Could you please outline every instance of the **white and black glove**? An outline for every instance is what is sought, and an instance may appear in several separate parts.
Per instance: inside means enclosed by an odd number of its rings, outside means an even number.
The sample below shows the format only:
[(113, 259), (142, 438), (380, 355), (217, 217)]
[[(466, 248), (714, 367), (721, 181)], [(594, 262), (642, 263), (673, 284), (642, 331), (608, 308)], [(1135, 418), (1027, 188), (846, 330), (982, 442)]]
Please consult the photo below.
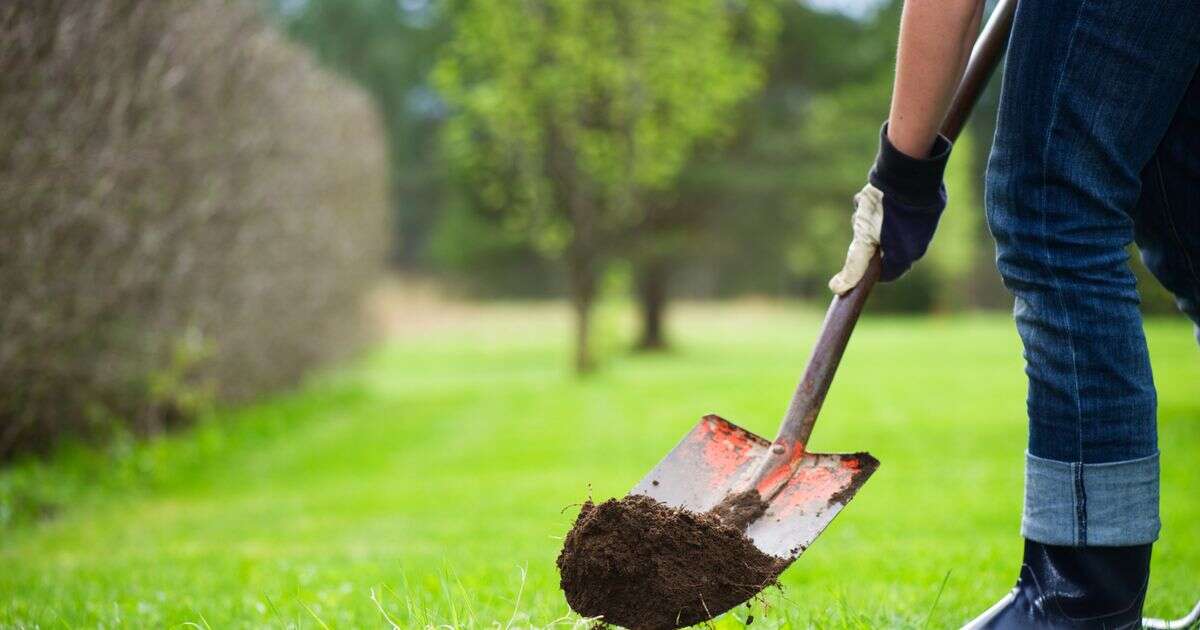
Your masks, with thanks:
[(886, 122), (881, 131), (880, 148), (866, 186), (854, 196), (853, 236), (843, 269), (829, 281), (830, 290), (841, 295), (856, 286), (863, 276), (876, 249), (882, 250), (882, 268), (880, 280), (885, 282), (897, 279), (925, 254), (947, 200), (942, 178), (952, 147), (949, 140), (939, 135), (928, 158), (913, 158), (896, 149), (888, 140)]

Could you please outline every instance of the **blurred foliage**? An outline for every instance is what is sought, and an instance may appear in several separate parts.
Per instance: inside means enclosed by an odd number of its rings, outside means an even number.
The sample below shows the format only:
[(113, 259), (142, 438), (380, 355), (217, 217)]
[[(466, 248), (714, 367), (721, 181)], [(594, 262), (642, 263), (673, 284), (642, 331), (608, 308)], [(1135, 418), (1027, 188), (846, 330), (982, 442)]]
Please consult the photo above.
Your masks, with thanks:
[(445, 166), (437, 147), (437, 134), (444, 116), (444, 104), (429, 82), (429, 73), (438, 51), (451, 34), (449, 15), (439, 0), (264, 0), (292, 36), (311, 48), (320, 61), (359, 84), (374, 98), (384, 126), (390, 161), (391, 196), (396, 218), (391, 248), (393, 261), (404, 266), (419, 267), (429, 262), (429, 236), (447, 199), (448, 185)]
[(293, 382), (311, 368), (359, 348), (363, 331), (358, 315), (360, 298), (382, 265), (386, 216), (385, 159), (373, 106), (357, 89), (315, 67), (306, 53), (277, 34), (250, 5), (222, 0), (18, 0), (0, 5), (0, 241), (0, 460), (23, 448), (43, 447), (63, 434), (153, 433), (188, 420), (220, 400), (244, 399)]
[[(641, 305), (644, 348), (664, 345), (663, 319), (669, 296), (718, 297), (757, 294), (827, 300), (826, 279), (839, 267), (849, 235), (850, 196), (864, 182), (888, 102), (900, 3), (886, 0), (875, 10), (848, 16), (792, 0), (532, 0), (520, 3), (473, 0), (16, 0), (0, 4), (0, 420), (0, 456), (64, 433), (153, 432), (203, 413), (216, 401), (244, 398), (294, 381), (310, 367), (343, 355), (359, 343), (355, 308), (388, 244), (387, 194), (397, 231), (390, 240), (395, 263), (436, 273), (464, 292), (490, 297), (571, 294), (586, 338), (589, 306), (596, 293), (632, 293)], [(947, 174), (950, 205), (928, 257), (902, 281), (879, 287), (870, 308), (915, 312), (1008, 307), (1012, 301), (999, 284), (982, 210), (982, 183), (998, 94), (993, 84), (961, 139)], [(1147, 311), (1173, 312), (1170, 298), (1135, 261)], [(279, 38), (251, 4), (267, 8), (306, 51)], [(315, 67), (308, 53), (370, 95)]]
[[(496, 3), (486, 7), (450, 0), (270, 0), (295, 36), (311, 45), (321, 59), (365, 86), (380, 103), (391, 143), (394, 203), (402, 236), (397, 240), (398, 262), (433, 272), (459, 290), (482, 297), (558, 295), (570, 289), (567, 274), (541, 254), (562, 251), (572, 232), (564, 226), (563, 211), (546, 212), (548, 194), (520, 176), (537, 157), (536, 138), (518, 136), (528, 125), (529, 105), (557, 87), (549, 77), (517, 76), (518, 69), (534, 66), (528, 51), (551, 44), (593, 47), (595, 56), (567, 47), (598, 70), (559, 78), (572, 90), (601, 78), (611, 84), (633, 76), (662, 77), (655, 91), (671, 101), (703, 106), (677, 122), (646, 118), (662, 130), (639, 128), (624, 146), (657, 149), (657, 161), (641, 151), (634, 160), (619, 160), (621, 147), (588, 135), (590, 168), (613, 200), (619, 246), (611, 254), (631, 263), (630, 290), (646, 305), (675, 296), (714, 297), (756, 294), (826, 299), (825, 279), (839, 266), (849, 234), (850, 197), (865, 181), (889, 98), (900, 1), (882, 0), (849, 13), (830, 12), (828, 2), (726, 3), (726, 21), (743, 56), (765, 55), (763, 73), (744, 83), (741, 76), (714, 76), (722, 63), (702, 68), (717, 86), (683, 80), (695, 65), (722, 52), (707, 39), (722, 23), (695, 24), (684, 65), (656, 75), (632, 53), (617, 64), (602, 41), (623, 6), (621, 2), (569, 3), (571, 11), (555, 19), (577, 19), (588, 10), (588, 32), (547, 34), (548, 17), (512, 24), (502, 16), (555, 3)], [(899, 283), (879, 287), (872, 309), (913, 311), (1011, 307), (1011, 299), (1000, 283), (983, 212), (982, 186), (999, 91), (993, 80), (963, 135), (946, 176), (951, 203), (926, 261)], [(463, 115), (467, 108), (455, 104), (458, 119), (448, 117), (458, 79), (492, 86), (471, 95), (472, 110), (515, 115), (511, 120)], [(472, 66), (472, 77), (442, 69), (444, 85), (435, 85), (432, 72), (436, 59), (469, 54), (506, 64)], [(715, 126), (721, 132), (671, 148), (680, 125)], [(690, 96), (731, 90), (752, 90), (734, 106)], [(1150, 311), (1163, 308), (1162, 292), (1139, 271)], [(496, 136), (478, 133), (489, 126), (505, 132), (509, 146), (502, 152)], [(668, 48), (654, 51), (660, 64), (678, 63)], [(456, 32), (471, 32), (477, 42), (451, 44)], [(693, 19), (714, 6), (686, 6)], [(513, 50), (490, 50), (482, 42), (502, 42)], [(446, 153), (436, 141), (440, 133), (452, 138)], [(638, 7), (640, 23), (649, 12), (675, 9)], [(517, 211), (540, 205), (540, 213)]]
[(500, 215), (495, 221), (500, 231), (518, 235), (538, 252), (565, 265), (568, 291), (576, 312), (577, 368), (584, 370), (591, 364), (587, 346), (590, 308), (606, 261), (624, 248), (627, 241), (653, 229), (652, 195), (671, 189), (699, 144), (729, 133), (732, 109), (762, 84), (762, 63), (774, 38), (776, 13), (769, 3), (614, 0), (545, 0), (521, 4), (466, 0), (449, 4), (456, 33), (442, 50), (434, 82), (451, 109), (444, 133), (447, 160), (474, 208)]

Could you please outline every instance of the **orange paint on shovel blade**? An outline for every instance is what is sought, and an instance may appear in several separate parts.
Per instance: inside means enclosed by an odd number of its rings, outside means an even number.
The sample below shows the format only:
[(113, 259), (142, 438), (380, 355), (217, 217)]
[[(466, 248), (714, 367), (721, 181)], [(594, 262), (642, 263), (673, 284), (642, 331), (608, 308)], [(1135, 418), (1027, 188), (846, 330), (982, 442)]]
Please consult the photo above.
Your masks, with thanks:
[(737, 472), (738, 468), (744, 464), (749, 458), (752, 446), (748, 437), (744, 432), (737, 430), (727, 422), (715, 417), (709, 417), (701, 424), (710, 434), (704, 442), (703, 457), (712, 474), (711, 485), (719, 485)]
[(846, 485), (847, 479), (837, 471), (821, 466), (801, 468), (797, 471), (786, 487), (778, 496), (775, 501), (778, 510), (785, 511), (793, 508), (797, 508), (806, 503), (815, 502), (824, 505), (828, 498)]
[[(775, 467), (756, 487), (760, 494), (765, 497), (771, 495), (776, 488), (786, 482), (796, 468), (799, 462), (806, 455), (806, 449), (802, 443), (781, 444), (788, 449), (788, 458)], [(774, 447), (778, 447), (781, 443), (776, 443)]]

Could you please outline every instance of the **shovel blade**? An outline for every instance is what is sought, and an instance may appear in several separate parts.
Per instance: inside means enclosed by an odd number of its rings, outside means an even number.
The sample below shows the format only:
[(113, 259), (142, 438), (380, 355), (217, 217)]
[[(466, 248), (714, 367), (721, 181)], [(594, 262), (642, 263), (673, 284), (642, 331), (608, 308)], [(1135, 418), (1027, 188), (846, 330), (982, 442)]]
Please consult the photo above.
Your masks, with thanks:
[[(670, 506), (701, 513), (712, 509), (728, 495), (744, 490), (771, 446), (769, 441), (716, 415), (708, 415), (703, 418), (659, 464), (635, 486), (631, 493), (648, 496)], [(776, 496), (771, 499), (765, 513), (746, 527), (746, 534), (760, 551), (790, 561), (799, 556), (830, 523), (878, 467), (878, 460), (866, 453), (844, 454), (805, 453), (795, 472)]]

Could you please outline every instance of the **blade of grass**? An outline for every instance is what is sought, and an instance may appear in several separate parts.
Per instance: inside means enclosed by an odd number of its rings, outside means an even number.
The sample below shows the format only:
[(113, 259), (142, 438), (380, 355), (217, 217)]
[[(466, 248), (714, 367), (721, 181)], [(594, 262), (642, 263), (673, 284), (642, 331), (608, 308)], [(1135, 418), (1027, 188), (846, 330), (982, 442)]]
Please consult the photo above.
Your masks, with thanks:
[(930, 622), (933, 614), (942, 596), (948, 582), (952, 570), (948, 570), (945, 575), (938, 590), (933, 603), (929, 610), (922, 627), (923, 629), (928, 628)]

